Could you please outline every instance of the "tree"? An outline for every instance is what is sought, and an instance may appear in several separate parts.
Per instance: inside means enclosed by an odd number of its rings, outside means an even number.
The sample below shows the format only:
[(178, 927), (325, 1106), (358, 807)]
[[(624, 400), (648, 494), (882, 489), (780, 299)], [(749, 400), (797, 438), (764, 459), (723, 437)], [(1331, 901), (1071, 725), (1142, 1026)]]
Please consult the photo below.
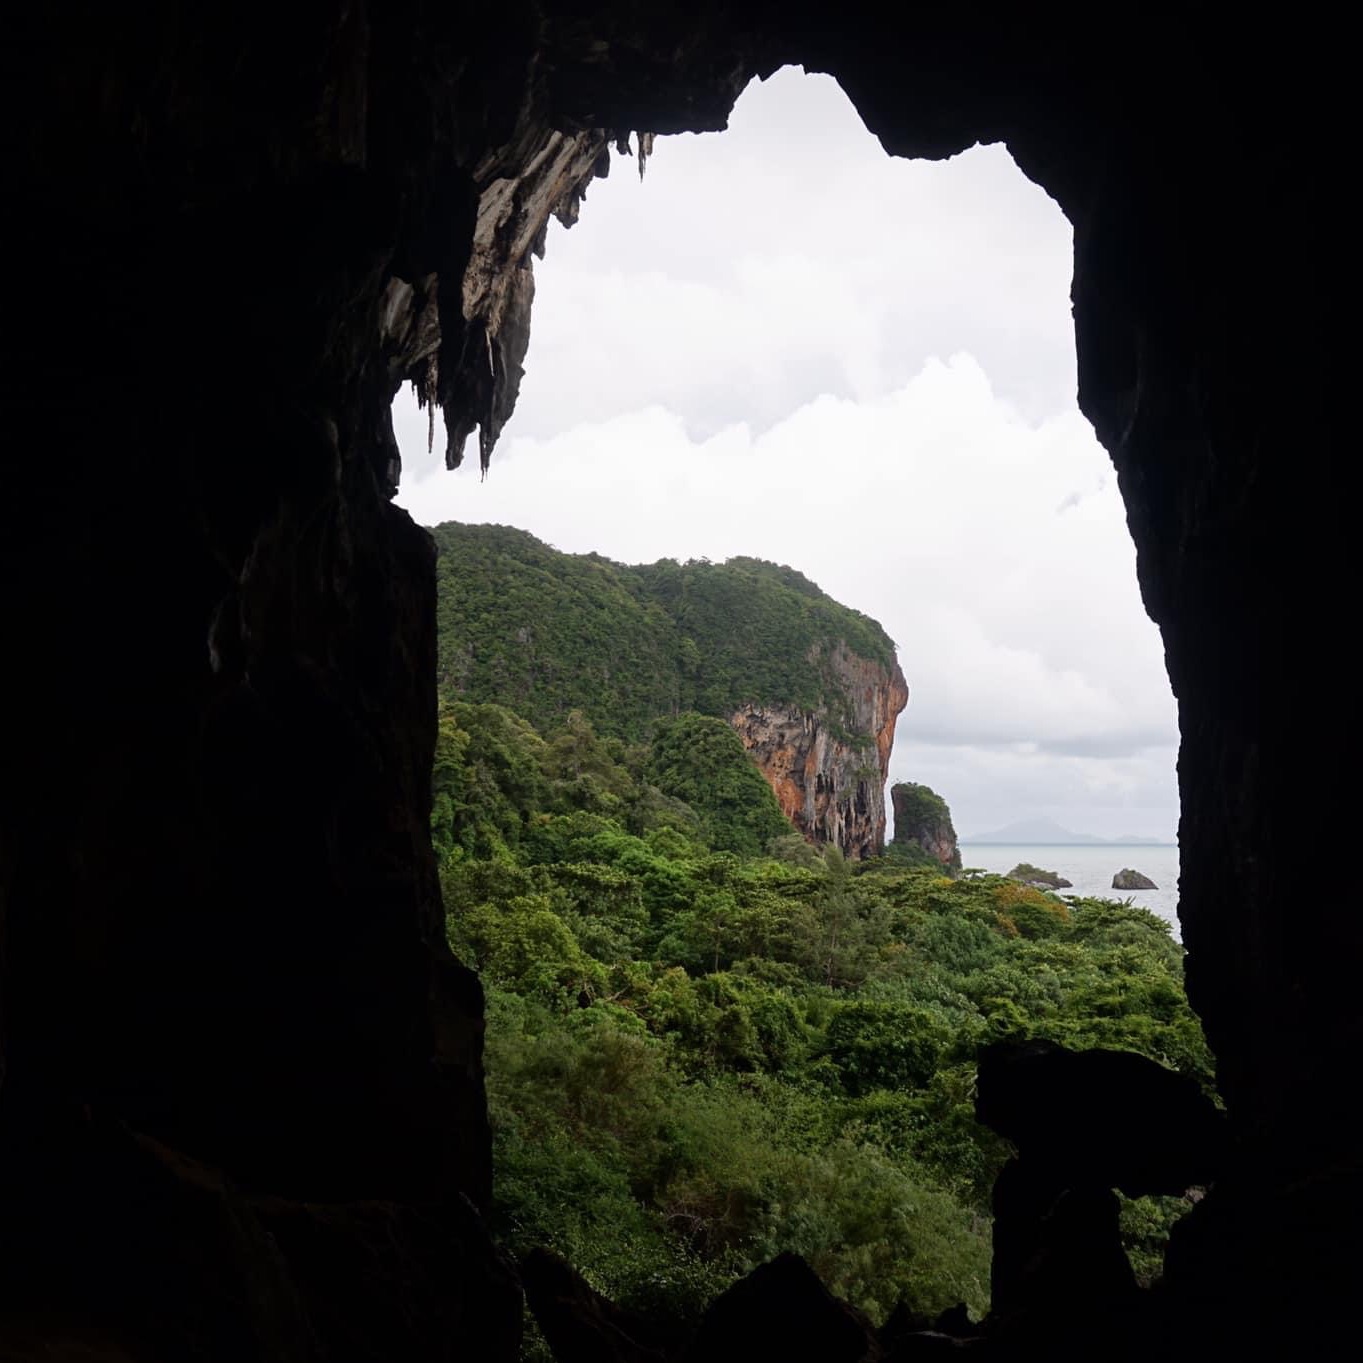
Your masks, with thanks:
[(862, 1094), (874, 1088), (919, 1088), (930, 1082), (949, 1036), (937, 1017), (927, 1010), (900, 1004), (867, 1001), (845, 1004), (834, 1014), (825, 1034), (825, 1049), (838, 1068), (845, 1086), (852, 1094)]

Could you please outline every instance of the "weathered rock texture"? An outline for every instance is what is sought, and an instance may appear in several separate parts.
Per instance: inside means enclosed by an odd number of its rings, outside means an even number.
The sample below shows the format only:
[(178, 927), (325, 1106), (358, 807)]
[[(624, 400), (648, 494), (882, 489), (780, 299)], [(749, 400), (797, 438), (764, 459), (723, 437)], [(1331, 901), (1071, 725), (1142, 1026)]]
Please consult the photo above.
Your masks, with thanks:
[(916, 783), (897, 783), (890, 789), (895, 817), (894, 844), (917, 848), (941, 864), (943, 868), (954, 874), (962, 870), (962, 862), (953, 822), (946, 801), (930, 788)]
[(1124, 868), (1113, 875), (1112, 888), (1119, 890), (1142, 890), (1158, 888), (1154, 882), (1142, 873), (1130, 868)]
[(861, 859), (877, 854), (884, 846), (886, 819), (884, 792), (897, 718), (908, 702), (908, 687), (897, 661), (889, 670), (838, 647), (829, 662), (840, 687), (843, 723), (834, 725), (827, 713), (767, 705), (744, 705), (728, 717), (774, 791), (784, 813), (805, 837), (817, 844), (838, 846), (848, 858)]
[[(1363, 1038), (1356, 985), (1363, 917), (1328, 899), (1303, 920), (1298, 848), (1280, 836), (1312, 790), (1321, 844), (1348, 840), (1360, 762), (1351, 669), (1311, 665), (1283, 639), (1331, 639), (1357, 599), (1353, 384), (1352, 217), (1339, 211), (1351, 158), (1352, 53), (1322, 13), (1187, 7), (1174, 23), (1144, 7), (973, 5), (614, 3), (317, 0), (305, 6), (50, 3), (12, 5), (0, 54), (0, 147), (6, 206), (0, 586), (8, 691), (0, 829), (0, 1352), (144, 1360), (378, 1356), (345, 1334), (346, 1313), (404, 1321), (405, 1338), (384, 1357), (510, 1359), (518, 1315), (473, 1217), (422, 1215), (487, 1198), (489, 1155), (481, 1082), (479, 986), (446, 952), (426, 821), (435, 716), (433, 574), (429, 539), (389, 503), (397, 465), (388, 404), (405, 377), (444, 403), (453, 432), (496, 423), (514, 399), (528, 290), (522, 251), (541, 215), (597, 169), (591, 130), (719, 128), (748, 77), (792, 60), (835, 75), (890, 154), (939, 157), (1000, 140), (1074, 223), (1079, 400), (1117, 466), (1147, 607), (1160, 626), (1180, 711), (1181, 911), (1190, 996), (1205, 1022), (1235, 1138), (1233, 1166), (1179, 1229), (1150, 1357), (1309, 1357), (1354, 1288), (1363, 1199), (1352, 1075)], [(387, 1207), (385, 1276), (355, 1272), (367, 1208)], [(270, 1235), (282, 1204), (319, 1209), (308, 1234)], [(464, 315), (481, 209), (488, 246), (470, 289), (488, 312)], [(1088, 1356), (1119, 1357), (1116, 1327), (1098, 1323)], [(1302, 741), (1308, 713), (1332, 742)]]
[[(547, 224), (551, 215), (569, 227), (576, 222), (589, 180), (609, 173), (612, 139), (629, 152), (628, 135), (613, 136), (599, 130), (566, 133), (546, 126), (527, 107), (508, 144), (491, 151), (472, 170), (479, 197), (470, 255), (460, 286), (459, 304), (465, 329), (462, 346), (475, 348), (473, 363), (460, 362), (449, 383), (440, 383), (438, 309), (429, 337), (425, 371), (415, 378), (421, 402), (444, 410), (447, 430), (446, 467), (453, 468), (461, 464), (466, 440), (478, 427), (480, 464), (485, 471), (501, 429), (512, 413), (523, 374), (522, 364), (528, 344), (534, 289), (532, 256), (543, 254)], [(641, 176), (653, 135), (640, 133), (638, 157)], [(481, 343), (486, 359), (476, 353)]]

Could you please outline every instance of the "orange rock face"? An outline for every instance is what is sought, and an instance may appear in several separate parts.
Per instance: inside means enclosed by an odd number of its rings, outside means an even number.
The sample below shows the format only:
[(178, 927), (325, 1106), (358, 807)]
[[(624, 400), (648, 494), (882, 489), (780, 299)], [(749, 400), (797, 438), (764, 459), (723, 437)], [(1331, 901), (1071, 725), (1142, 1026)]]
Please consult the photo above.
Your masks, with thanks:
[(852, 860), (875, 855), (883, 849), (886, 823), (885, 786), (897, 719), (908, 701), (908, 686), (897, 661), (890, 671), (839, 646), (827, 661), (841, 693), (836, 715), (826, 710), (812, 712), (766, 704), (745, 704), (728, 717), (744, 744), (757, 761), (784, 812), (807, 839), (817, 845), (836, 844)]

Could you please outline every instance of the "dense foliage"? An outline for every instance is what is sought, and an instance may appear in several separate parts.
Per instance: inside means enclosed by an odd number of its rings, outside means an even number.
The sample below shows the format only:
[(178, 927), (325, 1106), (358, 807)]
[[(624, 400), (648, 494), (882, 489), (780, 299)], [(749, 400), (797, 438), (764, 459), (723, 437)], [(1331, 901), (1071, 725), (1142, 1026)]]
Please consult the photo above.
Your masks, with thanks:
[(848, 700), (835, 672), (835, 659), (842, 650), (890, 669), (894, 646), (875, 621), (834, 601), (794, 569), (749, 558), (624, 566), (598, 556), (562, 554), (519, 529), (449, 523), (433, 530), (438, 551), (439, 681), (445, 698), (508, 704), (545, 732), (558, 728), (573, 710), (584, 713), (598, 733), (638, 741), (648, 736), (658, 718), (690, 711), (724, 716), (751, 700), (825, 712), (832, 727), (849, 729)]
[[(964, 1299), (977, 1313), (988, 1305), (989, 1189), (1006, 1149), (972, 1119), (973, 1056), (987, 1039), (1028, 1035), (1135, 1050), (1211, 1084), (1211, 1060), (1181, 985), (1181, 949), (1160, 919), (1128, 904), (1058, 897), (994, 875), (947, 879), (938, 868), (885, 861), (848, 865), (834, 850), (821, 854), (775, 820), (764, 782), (737, 782), (741, 749), (718, 738), (725, 726), (689, 717), (637, 747), (601, 737), (577, 714), (550, 740), (500, 706), (453, 704), (441, 716), (434, 822), (453, 947), (481, 970), (489, 998), (486, 1068), (496, 1147), (496, 1231), (514, 1253), (542, 1243), (558, 1249), (612, 1297), (683, 1325), (728, 1281), (784, 1247), (801, 1251), (833, 1289), (880, 1318), (900, 1300), (932, 1312)], [(1145, 1199), (1126, 1208), (1128, 1244), (1139, 1272), (1153, 1272), (1161, 1238), (1180, 1201)]]
[(928, 786), (910, 782), (897, 782), (892, 789), (892, 800), (895, 811), (897, 831), (902, 824), (906, 829), (915, 830), (929, 827), (945, 829), (954, 839), (955, 835), (948, 805), (945, 800)]
[(643, 775), (664, 793), (687, 804), (697, 816), (702, 841), (713, 850), (756, 856), (764, 852), (771, 841), (793, 832), (772, 791), (729, 723), (719, 718), (690, 714), (663, 723), (654, 734)]

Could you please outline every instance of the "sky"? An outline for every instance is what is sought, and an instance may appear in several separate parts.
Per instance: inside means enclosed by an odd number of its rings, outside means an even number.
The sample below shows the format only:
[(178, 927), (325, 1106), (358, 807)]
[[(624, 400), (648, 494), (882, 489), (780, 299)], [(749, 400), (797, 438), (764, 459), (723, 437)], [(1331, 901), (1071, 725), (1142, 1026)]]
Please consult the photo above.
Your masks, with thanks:
[(398, 501), (423, 525), (450, 520), (515, 525), (570, 553), (598, 552), (623, 562), (753, 555), (797, 567), (836, 599), (876, 618), (894, 640), (911, 691), (892, 754), (889, 779), (924, 782), (946, 797), (962, 836), (1041, 815), (1096, 836), (1175, 836), (1177, 718), (1160, 640), (1139, 599), (1134, 552), (1110, 460), (1075, 405), (1071, 227), (1053, 201), (1020, 173), (1003, 146), (980, 146), (942, 163), (889, 158), (832, 79), (787, 68), (742, 94), (725, 133), (659, 138), (643, 182), (628, 157), (591, 185), (576, 227), (550, 226), (546, 259), (537, 263), (533, 324), (519, 403), (481, 482), (474, 447), (460, 471), (443, 470), (443, 430), (427, 454), (427, 419), (406, 389), (393, 405), (404, 470)]

